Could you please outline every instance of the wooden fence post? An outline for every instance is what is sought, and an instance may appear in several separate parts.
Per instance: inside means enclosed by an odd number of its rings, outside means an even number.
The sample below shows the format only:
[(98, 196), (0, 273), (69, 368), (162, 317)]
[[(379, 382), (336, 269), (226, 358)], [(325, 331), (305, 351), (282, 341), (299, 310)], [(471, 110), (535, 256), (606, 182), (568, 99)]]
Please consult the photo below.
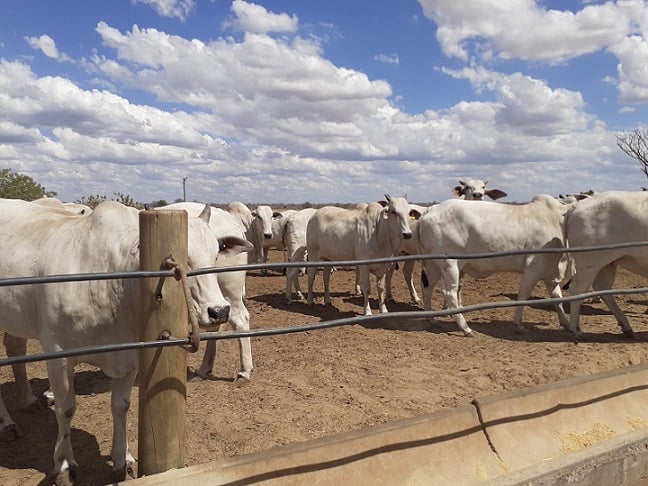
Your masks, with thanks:
[[(138, 476), (151, 475), (171, 469), (184, 467), (187, 351), (178, 346), (142, 350), (139, 353), (139, 412), (138, 435)], [(139, 219), (140, 231), (140, 270), (159, 270), (165, 259), (170, 256), (186, 268), (188, 256), (188, 220), (186, 211), (154, 210), (140, 211)], [(157, 340), (163, 330), (168, 330), (173, 337), (184, 337), (188, 335), (187, 308), (180, 282), (171, 277), (166, 277), (160, 299), (156, 299), (156, 288), (160, 279), (154, 278), (140, 279), (140, 296), (138, 321), (140, 326), (140, 337), (142, 341)]]

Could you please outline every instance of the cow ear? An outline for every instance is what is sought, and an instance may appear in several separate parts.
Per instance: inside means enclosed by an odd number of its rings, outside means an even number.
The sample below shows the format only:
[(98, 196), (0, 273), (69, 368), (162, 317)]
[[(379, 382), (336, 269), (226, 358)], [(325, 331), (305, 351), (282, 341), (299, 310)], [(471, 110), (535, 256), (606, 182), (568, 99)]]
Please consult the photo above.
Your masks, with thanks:
[(484, 193), (492, 199), (495, 200), (508, 196), (506, 195), (508, 194), (498, 189), (489, 189)]
[(411, 209), (409, 213), (410, 220), (411, 219), (417, 220), (420, 218), (421, 214), (418, 210), (414, 209)]
[(218, 239), (219, 247), (219, 255), (233, 256), (243, 252), (247, 252), (251, 251), (255, 247), (252, 243), (244, 239), (238, 237), (232, 236), (227, 236)]
[(273, 212), (272, 218), (273, 217), (274, 219), (278, 219), (283, 217), (283, 214), (279, 212)]
[(209, 223), (210, 218), (211, 214), (211, 208), (209, 205), (205, 205), (205, 206), (201, 212), (198, 217), (207, 223)]
[(462, 186), (455, 186), (452, 191), (455, 196), (456, 197), (460, 197), (462, 194)]
[(376, 201), (384, 208), (386, 208), (388, 204), (388, 202), (383, 200), (379, 201)]

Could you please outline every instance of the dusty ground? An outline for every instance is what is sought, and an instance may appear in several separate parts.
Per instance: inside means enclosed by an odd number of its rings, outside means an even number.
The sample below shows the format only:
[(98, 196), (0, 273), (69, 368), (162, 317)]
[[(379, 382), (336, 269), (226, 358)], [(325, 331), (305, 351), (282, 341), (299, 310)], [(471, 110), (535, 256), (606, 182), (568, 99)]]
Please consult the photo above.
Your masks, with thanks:
[[(466, 316), (477, 334), (472, 338), (464, 338), (451, 318), (441, 318), (430, 328), (421, 320), (386, 321), (370, 327), (359, 325), (304, 333), (252, 339), (255, 372), (250, 383), (238, 388), (231, 383), (237, 367), (237, 347), (234, 341), (221, 341), (213, 379), (188, 383), (186, 464), (193, 465), (223, 457), (249, 453), (281, 445), (468, 404), (475, 398), (577, 376), (586, 375), (648, 361), (648, 317), (645, 313), (648, 301), (644, 295), (620, 297), (620, 305), (627, 313), (635, 329), (635, 340), (622, 338), (615, 321), (601, 302), (584, 305), (581, 325), (587, 336), (576, 345), (570, 334), (559, 328), (554, 309), (539, 306), (525, 310), (526, 334), (516, 333), (511, 322), (513, 308), (484, 311)], [(337, 271), (332, 279), (333, 307), (295, 303), (287, 307), (283, 295), (285, 278), (274, 271), (262, 278), (257, 271), (249, 273), (247, 284), (248, 304), (253, 328), (281, 327), (355, 315), (362, 311), (361, 298), (350, 295), (355, 274), (350, 271)], [(81, 484), (93, 485), (108, 482), (111, 420), (109, 408), (108, 379), (98, 369), (80, 367), (76, 376), (78, 407), (73, 423), (72, 441), (80, 467)], [(53, 411), (27, 412), (16, 409), (13, 377), (7, 367), (0, 369), (0, 387), (12, 414), (26, 435), (14, 443), (0, 443), (0, 485), (37, 485), (51, 468), (56, 426)], [(478, 281), (467, 277), (463, 293), (463, 304), (511, 300), (517, 292), (517, 275), (501, 275)], [(395, 277), (395, 295), (399, 303), (390, 305), (390, 311), (413, 310), (400, 272)], [(133, 390), (129, 435), (132, 453), (137, 454), (137, 388)], [(48, 388), (44, 364), (27, 365), (36, 392)], [(616, 288), (644, 287), (645, 280), (621, 271)], [(197, 367), (201, 355), (189, 355), (190, 367)], [(538, 287), (533, 297), (546, 297), (544, 287)], [(38, 346), (33, 344), (30, 352), (37, 352)], [(441, 303), (436, 295), (435, 308)]]

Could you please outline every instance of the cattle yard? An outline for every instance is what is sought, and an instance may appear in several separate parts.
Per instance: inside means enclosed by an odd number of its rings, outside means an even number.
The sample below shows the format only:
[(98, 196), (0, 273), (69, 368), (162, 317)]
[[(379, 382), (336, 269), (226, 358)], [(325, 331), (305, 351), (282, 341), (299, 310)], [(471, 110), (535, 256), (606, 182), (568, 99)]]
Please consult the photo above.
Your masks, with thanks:
[[(581, 326), (586, 335), (576, 344), (572, 334), (559, 327), (554, 309), (540, 303), (525, 310), (525, 333), (517, 332), (512, 322), (513, 309), (493, 309), (465, 315), (475, 334), (465, 338), (452, 317), (441, 318), (431, 327), (422, 319), (385, 320), (370, 326), (358, 325), (289, 335), (252, 338), (254, 369), (251, 381), (239, 387), (233, 383), (238, 361), (238, 347), (235, 341), (220, 341), (213, 376), (206, 380), (191, 380), (187, 387), (187, 465), (194, 465), (338, 433), (468, 405), (472, 399), (648, 362), (646, 300), (643, 295), (620, 296), (619, 302), (636, 330), (633, 341), (623, 337), (613, 317), (603, 303), (587, 302), (582, 307)], [(287, 306), (284, 295), (285, 277), (272, 270), (263, 277), (258, 270), (249, 272), (246, 282), (248, 308), (252, 330), (310, 323), (362, 314), (362, 298), (351, 294), (356, 273), (344, 269), (334, 272), (331, 280), (332, 306), (322, 306), (321, 278), (315, 279), (317, 296), (314, 307), (298, 301)], [(77, 412), (72, 423), (72, 439), (79, 465), (79, 484), (102, 484), (110, 480), (111, 419), (109, 409), (109, 379), (98, 369), (82, 364), (76, 371)], [(18, 441), (0, 444), (0, 483), (5, 484), (38, 484), (52, 467), (51, 450), (57, 433), (53, 410), (23, 411), (15, 408), (15, 388), (9, 367), (0, 368), (0, 385), (10, 412), (26, 434)], [(515, 299), (519, 286), (518, 275), (501, 274), (478, 280), (466, 277), (462, 293), (464, 305)], [(394, 296), (398, 302), (387, 305), (391, 311), (421, 310), (412, 304), (400, 271), (394, 275)], [(134, 388), (127, 430), (132, 453), (137, 456), (137, 409), (138, 389)], [(47, 389), (45, 363), (28, 364), (28, 372), (36, 393)], [(615, 288), (629, 288), (645, 286), (644, 279), (621, 270)], [(188, 357), (190, 369), (199, 368), (202, 352)], [(545, 289), (537, 286), (531, 298), (546, 298)], [(281, 261), (281, 252), (270, 251), (270, 261)], [(441, 308), (438, 292), (434, 295), (433, 308)], [(38, 345), (30, 341), (30, 353), (39, 351)], [(418, 288), (419, 268), (417, 264), (414, 279)]]

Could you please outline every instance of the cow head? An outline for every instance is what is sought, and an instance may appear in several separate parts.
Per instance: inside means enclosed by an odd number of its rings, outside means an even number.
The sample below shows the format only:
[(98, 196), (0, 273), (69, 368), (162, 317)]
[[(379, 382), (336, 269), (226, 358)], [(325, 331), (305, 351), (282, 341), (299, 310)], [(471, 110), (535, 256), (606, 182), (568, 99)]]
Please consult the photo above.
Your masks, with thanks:
[(507, 196), (508, 194), (498, 189), (487, 189), (486, 186), (489, 181), (475, 180), (469, 179), (471, 180), (459, 181), (460, 185), (453, 187), (453, 193), (456, 197), (467, 200), (482, 200), (485, 195), (494, 200)]
[(272, 226), (273, 212), (270, 206), (265, 205), (261, 205), (256, 208), (252, 213), (253, 219), (252, 224), (256, 229), (257, 234), (261, 235), (262, 234), (264, 238), (268, 239), (272, 238)]
[(406, 193), (403, 197), (392, 197), (388, 194), (385, 194), (386, 202), (380, 202), (384, 205), (383, 213), (383, 217), (387, 220), (393, 221), (393, 224), (398, 224), (400, 227), (400, 233), (403, 239), (410, 239), (412, 236), (412, 232), (409, 225), (410, 213), (411, 212)]
[[(250, 251), (253, 247), (251, 243), (237, 236), (229, 236), (218, 238), (208, 222), (210, 218), (211, 210), (209, 206), (205, 206), (199, 217), (190, 217), (188, 221), (188, 265), (190, 269), (201, 269), (215, 267), (219, 255), (235, 255), (242, 252)], [(230, 307), (222, 293), (215, 273), (204, 273), (206, 274), (191, 276), (188, 280), (192, 300), (193, 310), (201, 327), (211, 327), (219, 325), (228, 320)]]

